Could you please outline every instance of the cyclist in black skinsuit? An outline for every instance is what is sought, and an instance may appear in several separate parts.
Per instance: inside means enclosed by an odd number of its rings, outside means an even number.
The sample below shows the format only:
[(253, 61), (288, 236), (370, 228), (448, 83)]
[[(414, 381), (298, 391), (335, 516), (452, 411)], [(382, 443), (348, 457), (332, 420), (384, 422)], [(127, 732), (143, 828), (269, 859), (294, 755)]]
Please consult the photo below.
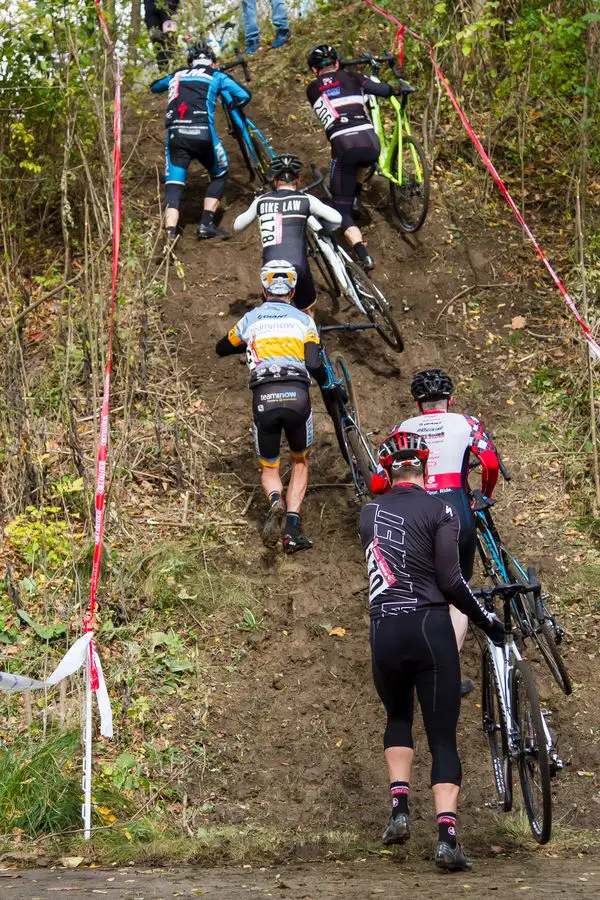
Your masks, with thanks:
[(360, 520), (360, 534), (368, 565), (373, 681), (388, 714), (384, 743), (394, 810), (382, 839), (386, 844), (403, 843), (409, 838), (408, 794), (413, 755), (412, 729), (415, 687), (416, 688), (432, 758), (431, 779), (439, 830), (435, 864), (443, 868), (463, 869), (471, 866), (456, 839), (456, 817), (461, 778), (461, 766), (456, 744), (456, 731), (460, 708), (460, 666), (457, 646), (449, 612), (451, 602), (499, 644), (505, 635), (502, 623), (479, 604), (462, 577), (459, 565), (458, 543), (459, 523), (453, 507), (423, 490), (429, 449), (420, 434), (395, 429), (379, 448), (379, 461), (389, 474), (393, 489), (363, 508)]
[(323, 44), (314, 48), (308, 55), (308, 66), (318, 77), (307, 86), (307, 97), (326, 132), (327, 137), (331, 144), (331, 163), (330, 186), (333, 197), (333, 205), (342, 215), (342, 226), (346, 239), (354, 251), (358, 262), (366, 272), (374, 267), (373, 258), (368, 254), (361, 233), (351, 216), (362, 186), (359, 176), (360, 170), (366, 170), (377, 162), (381, 150), (380, 143), (365, 109), (363, 94), (369, 93), (388, 98), (397, 92), (392, 86), (372, 79), (362, 74), (341, 70), (337, 51), (329, 45)]
[(306, 310), (313, 305), (316, 299), (316, 292), (307, 256), (306, 231), (308, 218), (312, 215), (334, 227), (341, 225), (342, 217), (338, 212), (311, 195), (299, 191), (301, 164), (297, 157), (289, 154), (284, 154), (271, 160), (271, 174), (274, 191), (256, 197), (250, 207), (236, 218), (233, 231), (242, 231), (258, 217), (263, 253), (263, 265), (275, 259), (285, 259), (293, 265), (297, 273), (298, 281), (293, 305), (302, 310)]

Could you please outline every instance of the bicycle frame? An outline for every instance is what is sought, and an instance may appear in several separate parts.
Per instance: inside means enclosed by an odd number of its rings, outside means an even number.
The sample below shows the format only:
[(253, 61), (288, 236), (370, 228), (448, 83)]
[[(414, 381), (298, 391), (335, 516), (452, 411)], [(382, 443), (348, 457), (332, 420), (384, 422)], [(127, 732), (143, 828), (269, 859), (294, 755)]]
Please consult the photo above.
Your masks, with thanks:
[[(507, 637), (502, 647), (498, 647), (487, 637), (486, 641), (494, 668), (495, 676), (500, 692), (500, 702), (501, 712), (508, 736), (510, 757), (513, 762), (517, 759), (520, 751), (519, 744), (520, 736), (513, 719), (511, 693), (511, 680), (515, 664), (523, 659), (516, 643), (512, 626), (512, 617), (514, 596), (519, 591), (515, 590), (510, 594), (504, 594), (504, 621)], [(547, 722), (546, 712), (542, 710), (542, 720), (548, 756), (553, 768), (554, 773), (562, 768), (563, 764), (558, 755), (553, 736)], [(533, 586), (529, 589), (539, 596), (540, 586), (538, 581), (537, 586)], [(510, 579), (507, 578), (505, 584), (510, 586)]]
[(322, 233), (323, 229), (319, 221), (310, 215), (307, 223), (313, 235), (318, 246), (318, 250), (328, 261), (337, 281), (341, 292), (354, 304), (364, 316), (366, 311), (347, 273), (345, 263), (351, 259), (346, 252), (335, 240), (332, 236)]
[[(381, 174), (396, 185), (401, 185), (403, 177), (403, 155), (402, 151), (404, 135), (412, 136), (408, 115), (406, 108), (407, 101), (406, 94), (400, 102), (395, 96), (388, 98), (396, 114), (396, 118), (393, 131), (389, 138), (385, 133), (378, 96), (366, 94), (366, 103), (372, 123), (380, 141), (381, 149), (377, 165)], [(423, 181), (423, 176), (421, 164), (414, 146), (410, 144), (411, 155), (419, 181)], [(397, 165), (396, 172), (392, 171), (392, 163), (397, 148)]]
[(222, 105), (229, 124), (229, 130), (232, 135), (237, 134), (243, 142), (252, 161), (252, 162), (260, 173), (262, 164), (256, 153), (250, 134), (250, 130), (254, 133), (268, 151), (270, 156), (274, 157), (275, 153), (262, 133), (254, 123), (240, 108), (230, 108), (227, 103), (226, 99), (222, 97)]

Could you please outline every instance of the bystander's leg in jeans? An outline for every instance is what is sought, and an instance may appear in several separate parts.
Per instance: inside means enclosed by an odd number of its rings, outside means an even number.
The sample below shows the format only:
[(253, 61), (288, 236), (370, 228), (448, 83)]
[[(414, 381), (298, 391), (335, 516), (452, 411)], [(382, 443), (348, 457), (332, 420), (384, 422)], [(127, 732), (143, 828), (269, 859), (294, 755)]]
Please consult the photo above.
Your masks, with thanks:
[[(258, 49), (260, 41), (260, 34), (257, 16), (257, 4), (256, 0), (242, 0), (241, 6), (242, 12), (246, 44), (246, 53), (254, 53)], [(282, 4), (283, 0), (279, 0)]]
[(272, 46), (276, 48), (287, 42), (290, 32), (289, 25), (285, 3), (285, 0), (271, 0), (272, 14), (272, 23), (275, 29), (276, 33)]

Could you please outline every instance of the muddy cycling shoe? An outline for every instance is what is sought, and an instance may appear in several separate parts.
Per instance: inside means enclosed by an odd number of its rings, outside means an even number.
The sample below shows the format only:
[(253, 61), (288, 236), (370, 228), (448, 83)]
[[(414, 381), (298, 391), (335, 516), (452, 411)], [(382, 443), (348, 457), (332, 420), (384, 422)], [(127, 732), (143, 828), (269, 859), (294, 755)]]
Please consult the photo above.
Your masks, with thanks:
[(408, 814), (400, 813), (396, 817), (391, 816), (382, 839), (384, 845), (401, 844), (405, 843), (410, 838), (410, 819)]
[(311, 549), (313, 545), (313, 542), (300, 533), (292, 534), (283, 532), (282, 539), (283, 548), (286, 554), (292, 554), (304, 550)]
[(472, 862), (464, 853), (460, 844), (457, 843), (455, 847), (450, 846), (446, 841), (438, 841), (435, 856), (435, 863), (437, 867), (452, 871), (457, 871), (466, 870), (472, 868)]
[(281, 536), (282, 523), (286, 511), (286, 507), (283, 498), (279, 498), (274, 501), (265, 515), (265, 519), (262, 534), (262, 539), (265, 546), (272, 548), (276, 547)]
[(374, 269), (375, 265), (373, 258), (368, 254), (361, 258), (357, 258), (357, 262), (359, 266), (364, 270), (362, 271), (368, 272)]
[(197, 227), (196, 232), (199, 239), (205, 240), (209, 239), (226, 240), (230, 239), (230, 233), (213, 223), (207, 224), (199, 224)]
[(475, 689), (475, 685), (473, 681), (469, 679), (465, 679), (461, 681), (461, 699), (467, 696)]

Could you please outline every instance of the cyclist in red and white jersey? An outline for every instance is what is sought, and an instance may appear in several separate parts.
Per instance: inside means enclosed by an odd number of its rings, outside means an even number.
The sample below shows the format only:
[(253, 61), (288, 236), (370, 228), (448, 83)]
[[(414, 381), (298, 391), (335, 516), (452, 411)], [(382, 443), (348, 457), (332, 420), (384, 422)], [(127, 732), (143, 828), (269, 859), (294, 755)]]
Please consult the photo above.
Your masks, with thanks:
[[(451, 378), (442, 370), (433, 368), (421, 371), (415, 375), (411, 384), (411, 393), (417, 404), (420, 415), (403, 420), (395, 428), (416, 433), (424, 438), (430, 450), (425, 488), (429, 492), (439, 495), (455, 509), (460, 523), (459, 549), (461, 572), (466, 582), (472, 577), (476, 543), (476, 529), (474, 517), (470, 507), (468, 478), (470, 458), (472, 454), (481, 462), (482, 494), (491, 498), (499, 474), (499, 460), (492, 441), (479, 420), (473, 416), (449, 412), (452, 401), (453, 385)], [(451, 611), (459, 648), (463, 645), (468, 626), (468, 618), (453, 607)], [(372, 476), (371, 491), (375, 494), (385, 493), (391, 488), (384, 472)]]

